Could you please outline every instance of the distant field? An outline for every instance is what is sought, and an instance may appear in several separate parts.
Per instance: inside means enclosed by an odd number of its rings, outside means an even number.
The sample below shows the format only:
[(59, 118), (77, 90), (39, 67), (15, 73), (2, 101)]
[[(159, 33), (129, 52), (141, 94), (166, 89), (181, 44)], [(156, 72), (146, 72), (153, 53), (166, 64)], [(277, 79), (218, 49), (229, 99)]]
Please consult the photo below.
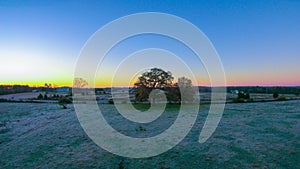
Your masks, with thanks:
[[(36, 92), (28, 92), (26, 93), (18, 93), (14, 94), (0, 95), (0, 98), (3, 99), (19, 100), (22, 100), (30, 98), (38, 98), (36, 97), (40, 94)], [(45, 92), (41, 93), (44, 94), (44, 93)]]
[(68, 93), (59, 92), (27, 92), (25, 93), (19, 93), (3, 95), (0, 95), (0, 99), (4, 99), (16, 101), (26, 101), (30, 100), (35, 99), (37, 98), (39, 94), (45, 95), (47, 93), (48, 98), (49, 97), (54, 94), (62, 95), (66, 95)]
[[(259, 103), (229, 104), (227, 105), (222, 119), (216, 131), (208, 141), (202, 144), (198, 144), (198, 137), (210, 105), (201, 106), (197, 121), (189, 134), (182, 142), (172, 149), (158, 156), (144, 159), (130, 159), (114, 155), (100, 148), (92, 142), (84, 132), (79, 123), (72, 105), (68, 105), (70, 109), (62, 109), (56, 104), (12, 103), (0, 103), (0, 168), (92, 168), (189, 168), (300, 168), (300, 100), (290, 101)], [(100, 105), (104, 115), (111, 125), (122, 133), (139, 137), (152, 136), (160, 133), (170, 125), (177, 115), (178, 105), (168, 106), (167, 110), (160, 119), (152, 124), (139, 125), (122, 123), (123, 118), (118, 114), (112, 104)], [(144, 130), (140, 130), (141, 126)]]

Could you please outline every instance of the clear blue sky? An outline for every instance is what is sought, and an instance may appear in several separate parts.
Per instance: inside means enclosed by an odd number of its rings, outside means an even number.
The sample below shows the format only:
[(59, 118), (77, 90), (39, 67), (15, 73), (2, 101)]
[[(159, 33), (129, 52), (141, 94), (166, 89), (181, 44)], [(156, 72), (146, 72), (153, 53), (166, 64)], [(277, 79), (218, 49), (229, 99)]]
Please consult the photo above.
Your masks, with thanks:
[[(139, 12), (161, 12), (176, 15), (193, 23), (205, 33), (214, 45), (218, 52), (223, 63), (227, 77), (228, 85), (300, 85), (299, 67), (300, 61), (300, 1), (293, 0), (271, 1), (232, 1), (228, 0), (220, 1), (203, 1), (199, 0), (191, 1), (178, 0), (154, 1), (127, 0), (113, 1), (34, 1), (13, 0), (8, 1), (0, 0), (0, 84), (23, 84), (38, 85), (48, 82), (60, 85), (70, 85), (76, 60), (81, 48), (92, 34), (107, 23), (123, 16)], [(138, 38), (130, 44), (138, 43)]]

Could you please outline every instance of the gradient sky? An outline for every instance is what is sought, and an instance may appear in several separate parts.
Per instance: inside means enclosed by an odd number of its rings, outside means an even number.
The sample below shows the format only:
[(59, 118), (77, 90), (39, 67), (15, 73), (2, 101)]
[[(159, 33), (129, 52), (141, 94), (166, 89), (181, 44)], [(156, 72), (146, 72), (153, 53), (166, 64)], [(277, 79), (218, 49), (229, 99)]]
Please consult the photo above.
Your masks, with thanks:
[[(14, 0), (8, 1), (0, 0), (0, 84), (28, 84), (32, 86), (48, 83), (59, 86), (72, 84), (74, 67), (81, 48), (92, 34), (106, 24), (120, 17), (139, 12), (161, 12), (176, 15), (189, 21), (203, 31), (214, 45), (223, 63), (227, 80), (227, 85), (259, 85), (263, 86), (282, 85), (300, 85), (300, 31), (300, 1), (293, 0), (271, 1), (232, 1), (228, 0), (220, 1), (182, 1), (178, 0), (152, 1), (129, 0), (111, 1), (32, 1)], [(144, 48), (155, 47), (169, 50), (181, 56), (183, 60), (190, 63), (191, 69), (195, 70), (199, 85), (209, 85), (205, 70), (200, 63), (195, 64), (192, 60), (192, 53), (182, 47), (176, 42), (166, 38), (154, 36), (144, 36), (131, 38), (121, 43), (106, 58), (103, 63), (103, 68), (99, 69), (98, 86), (109, 86), (110, 73), (120, 60), (133, 52)]]

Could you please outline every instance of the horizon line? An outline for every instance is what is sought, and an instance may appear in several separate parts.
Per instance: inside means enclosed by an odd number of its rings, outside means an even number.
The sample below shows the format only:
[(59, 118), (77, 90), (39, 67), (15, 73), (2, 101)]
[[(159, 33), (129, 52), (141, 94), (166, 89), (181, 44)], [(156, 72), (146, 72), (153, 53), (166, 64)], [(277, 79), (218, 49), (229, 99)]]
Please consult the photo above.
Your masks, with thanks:
[[(231, 85), (219, 86), (201, 85), (193, 85), (193, 87), (300, 87), (300, 84), (296, 85), (264, 85), (252, 85), (254, 84), (248, 85), (240, 85), (236, 84), (238, 85)], [(0, 84), (0, 86), (27, 86), (31, 88), (37, 88), (46, 87), (44, 86), (35, 86), (27, 84)], [(94, 87), (86, 87), (89, 88), (132, 88), (135, 86), (96, 86)], [(67, 85), (59, 85), (61, 86), (56, 85), (56, 86), (50, 88), (59, 88), (66, 87), (73, 88), (73, 86)]]

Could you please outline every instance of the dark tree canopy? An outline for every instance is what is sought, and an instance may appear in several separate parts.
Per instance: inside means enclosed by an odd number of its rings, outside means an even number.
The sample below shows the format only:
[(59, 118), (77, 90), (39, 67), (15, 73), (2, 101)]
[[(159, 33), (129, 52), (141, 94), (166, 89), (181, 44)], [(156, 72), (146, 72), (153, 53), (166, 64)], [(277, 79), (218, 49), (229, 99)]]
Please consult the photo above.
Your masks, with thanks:
[(172, 84), (173, 79), (174, 79), (171, 72), (167, 72), (159, 68), (152, 68), (151, 70), (144, 73), (139, 77), (137, 82), (133, 85), (135, 85), (135, 87), (139, 87), (143, 86), (149, 88), (162, 88), (171, 86)]
[(171, 72), (167, 72), (159, 68), (153, 68), (148, 71), (143, 73), (138, 79), (138, 81), (134, 84), (135, 88), (136, 98), (137, 101), (144, 101), (148, 100), (149, 95), (152, 90), (155, 89), (160, 89), (173, 86), (172, 85), (172, 82), (174, 78)]
[[(149, 95), (152, 90), (156, 89), (160, 89), (164, 91), (167, 96), (166, 96), (168, 101), (171, 102), (180, 103), (183, 97), (185, 98), (184, 101), (191, 101), (195, 98), (193, 96), (193, 92), (192, 81), (186, 77), (182, 77), (178, 79), (178, 83), (173, 83), (174, 77), (173, 77), (171, 72), (167, 72), (159, 68), (153, 68), (148, 71), (142, 74), (134, 85), (135, 87), (136, 101), (145, 101), (149, 100)], [(162, 97), (157, 92), (156, 96), (151, 100), (154, 102)]]

